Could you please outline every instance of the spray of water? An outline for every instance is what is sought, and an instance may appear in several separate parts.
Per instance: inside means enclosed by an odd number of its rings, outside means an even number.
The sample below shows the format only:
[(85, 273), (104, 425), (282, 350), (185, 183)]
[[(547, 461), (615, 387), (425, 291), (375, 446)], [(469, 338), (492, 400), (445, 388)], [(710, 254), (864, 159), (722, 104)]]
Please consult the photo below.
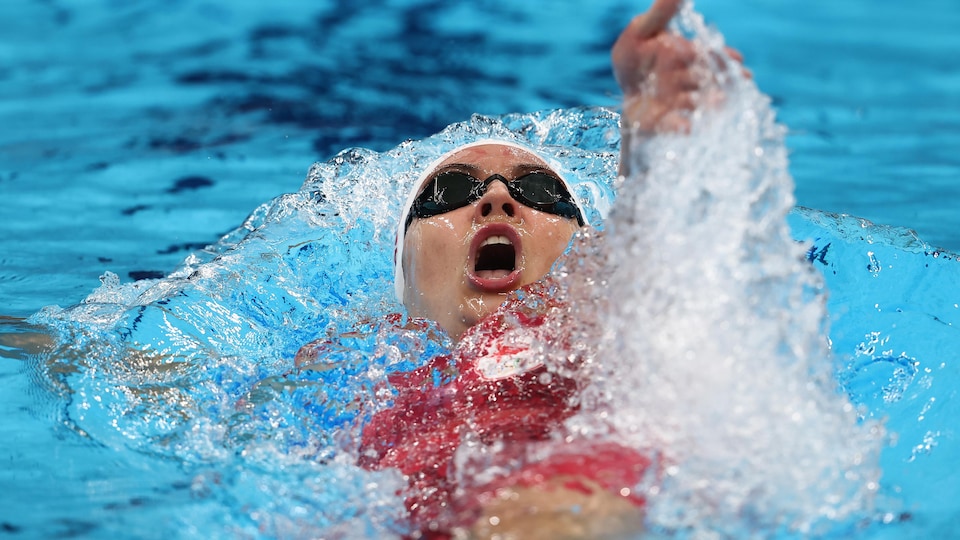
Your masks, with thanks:
[[(392, 536), (404, 509), (396, 494), (402, 478), (357, 469), (351, 450), (361, 413), (389, 405), (384, 373), (414, 368), (451, 345), (433, 330), (392, 324), (383, 315), (403, 309), (392, 298), (392, 250), (399, 207), (419, 171), (447, 149), (488, 136), (523, 142), (558, 160), (595, 224), (609, 210), (619, 139), (616, 113), (598, 108), (493, 117), (478, 116), (421, 141), (409, 141), (384, 154), (352, 149), (312, 168), (302, 189), (265, 204), (219, 244), (189, 257), (178, 271), (164, 279), (122, 284), (113, 275), (79, 307), (47, 309), (33, 319), (54, 329), (61, 343), (41, 368), (66, 401), (64, 416), (77, 432), (128, 456), (134, 454), (176, 460), (189, 478), (197, 503), (176, 518), (201, 533), (231, 530), (239, 534)], [(878, 475), (876, 460), (882, 435), (877, 425), (859, 424), (854, 410), (836, 388), (825, 335), (822, 285), (789, 235), (784, 216), (793, 204), (782, 128), (776, 125), (767, 99), (750, 83), (717, 67), (713, 71), (726, 98), (723, 107), (696, 112), (691, 134), (650, 138), (636, 133), (629, 154), (634, 177), (624, 179), (606, 231), (587, 230), (554, 274), (569, 308), (556, 318), (567, 349), (555, 352), (543, 344), (549, 365), (563, 371), (572, 355), (584, 360), (583, 413), (571, 421), (571, 431), (590, 437), (615, 431), (622, 442), (658, 454), (658, 469), (646, 489), (652, 529), (696, 537), (762, 537), (784, 532), (809, 536), (869, 514)], [(688, 5), (678, 27), (722, 62), (722, 37), (707, 29)]]
[(606, 109), (577, 109), (495, 117), (476, 116), (421, 141), (408, 141), (385, 153), (353, 148), (311, 168), (301, 190), (267, 202), (217, 244), (189, 256), (181, 267), (165, 278), (124, 283), (111, 272), (81, 304), (65, 308), (49, 306), (31, 320), (49, 328), (58, 345), (37, 362), (38, 378), (60, 398), (62, 423), (80, 437), (110, 449), (117, 456), (148, 466), (156, 460), (176, 464), (168, 484), (189, 486), (192, 502), (187, 507), (170, 507), (164, 531), (190, 530), (201, 536), (217, 536), (228, 530), (238, 536), (388, 538), (403, 535), (405, 509), (399, 491), (406, 483), (396, 471), (368, 471), (356, 466), (358, 439), (364, 416), (391, 405), (386, 373), (410, 370), (449, 350), (451, 341), (430, 324), (407, 325), (393, 294), (393, 246), (399, 209), (418, 173), (440, 155), (457, 146), (485, 137), (521, 141), (555, 157), (569, 174), (592, 222), (597, 222), (611, 200), (618, 139), (617, 114)]
[(782, 128), (776, 124), (769, 101), (751, 82), (725, 66), (722, 37), (704, 25), (688, 4), (679, 17), (679, 30), (692, 37), (698, 47), (711, 52), (711, 84), (725, 96), (721, 107), (703, 106), (693, 114), (691, 134), (656, 136), (635, 131), (629, 153), (631, 177), (624, 179), (602, 240), (587, 239), (557, 272), (567, 286), (570, 304), (584, 307), (563, 324), (580, 324), (581, 339), (598, 343), (590, 347), (592, 377), (583, 397), (587, 412), (572, 422), (575, 430), (588, 435), (611, 426), (631, 444), (659, 454), (662, 471), (646, 488), (651, 501), (648, 517), (653, 529), (699, 538), (821, 534), (837, 527), (840, 521), (870, 516), (879, 477), (878, 460), (883, 434), (879, 425), (858, 423), (856, 412), (836, 386), (825, 330), (824, 289), (820, 278), (804, 260), (804, 247), (791, 240), (785, 217), (794, 204)]

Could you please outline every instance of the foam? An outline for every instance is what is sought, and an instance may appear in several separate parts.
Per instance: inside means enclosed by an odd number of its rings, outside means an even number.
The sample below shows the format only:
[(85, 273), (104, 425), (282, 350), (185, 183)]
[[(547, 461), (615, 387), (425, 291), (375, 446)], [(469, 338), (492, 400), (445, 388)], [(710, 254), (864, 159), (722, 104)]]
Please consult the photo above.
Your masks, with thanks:
[[(727, 98), (723, 109), (695, 111), (690, 135), (662, 136), (635, 133), (628, 155), (635, 175), (624, 180), (602, 242), (580, 248), (597, 263), (568, 262), (558, 272), (576, 306), (596, 306), (576, 313), (578, 319), (599, 321), (583, 327), (582, 336), (600, 343), (592, 348), (592, 381), (584, 400), (591, 408), (571, 424), (587, 436), (608, 424), (632, 444), (659, 453), (664, 465), (661, 478), (645, 486), (651, 502), (648, 518), (654, 529), (700, 538), (769, 536), (775, 534), (817, 535), (871, 515), (880, 475), (878, 460), (885, 438), (879, 423), (862, 423), (835, 381), (826, 331), (825, 289), (821, 278), (804, 259), (804, 246), (793, 241), (785, 219), (794, 202), (782, 127), (777, 125), (769, 101), (748, 79), (723, 71), (716, 76)], [(688, 5), (682, 14), (680, 30), (694, 37), (696, 44), (724, 59), (722, 37), (704, 26)]]

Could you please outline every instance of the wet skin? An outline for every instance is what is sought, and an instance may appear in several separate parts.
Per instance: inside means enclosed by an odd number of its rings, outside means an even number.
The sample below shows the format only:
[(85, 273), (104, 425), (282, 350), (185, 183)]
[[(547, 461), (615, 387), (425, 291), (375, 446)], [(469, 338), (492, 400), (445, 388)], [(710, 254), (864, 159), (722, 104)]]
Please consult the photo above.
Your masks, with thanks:
[[(415, 219), (405, 234), (402, 265), (405, 278), (404, 302), (410, 315), (435, 320), (453, 339), (458, 339), (465, 330), (499, 307), (509, 292), (543, 278), (565, 249), (578, 226), (576, 219), (562, 217), (530, 208), (514, 200), (502, 182), (493, 181), (481, 199), (472, 204), (437, 216)], [(451, 169), (466, 172), (480, 180), (498, 173), (509, 181), (535, 170), (551, 170), (537, 155), (507, 146), (491, 144), (467, 148), (449, 157), (437, 167), (436, 172)]]

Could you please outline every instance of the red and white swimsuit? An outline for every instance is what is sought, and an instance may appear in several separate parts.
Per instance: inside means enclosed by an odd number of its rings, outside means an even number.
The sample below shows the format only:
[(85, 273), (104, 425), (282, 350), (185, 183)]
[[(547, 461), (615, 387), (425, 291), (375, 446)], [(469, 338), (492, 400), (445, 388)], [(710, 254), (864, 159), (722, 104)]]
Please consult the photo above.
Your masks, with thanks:
[[(583, 478), (616, 494), (624, 494), (639, 507), (645, 502), (632, 491), (650, 467), (651, 459), (636, 450), (609, 442), (580, 442), (550, 453), (550, 457), (533, 464), (526, 459), (526, 450), (534, 443), (546, 441), (563, 429), (563, 423), (577, 411), (577, 380), (550, 372), (536, 360), (529, 336), (545, 323), (545, 315), (511, 311), (507, 305), (467, 331), (452, 354), (436, 357), (424, 367), (388, 378), (398, 392), (393, 407), (375, 415), (363, 429), (360, 465), (369, 469), (397, 468), (410, 479), (406, 502), (414, 526), (427, 538), (449, 538), (449, 527), (472, 523), (479, 514), (481, 501), (499, 487), (531, 487), (558, 476)], [(474, 485), (470, 472), (459, 470), (453, 456), (467, 436), (485, 445), (502, 444), (494, 458), (510, 472), (482, 485)], [(574, 482), (566, 487), (591, 492), (586, 485)]]

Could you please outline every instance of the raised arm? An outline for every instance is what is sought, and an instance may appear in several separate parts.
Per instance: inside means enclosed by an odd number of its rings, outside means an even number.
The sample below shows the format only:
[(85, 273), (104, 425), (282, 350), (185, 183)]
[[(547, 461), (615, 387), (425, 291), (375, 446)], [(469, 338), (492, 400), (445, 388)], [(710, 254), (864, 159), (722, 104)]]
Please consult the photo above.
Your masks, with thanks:
[[(655, 0), (648, 11), (632, 19), (612, 47), (611, 57), (614, 74), (623, 94), (622, 126), (623, 136), (621, 151), (620, 174), (627, 175), (628, 160), (624, 159), (632, 133), (639, 131), (653, 134), (667, 132), (682, 133), (690, 130), (690, 113), (717, 88), (708, 88), (713, 79), (703, 58), (704, 52), (698, 50), (692, 42), (667, 29), (669, 22), (679, 11), (684, 0)], [(726, 52), (736, 62), (742, 62), (742, 56), (736, 50), (728, 48)], [(745, 69), (745, 76), (751, 76)]]

